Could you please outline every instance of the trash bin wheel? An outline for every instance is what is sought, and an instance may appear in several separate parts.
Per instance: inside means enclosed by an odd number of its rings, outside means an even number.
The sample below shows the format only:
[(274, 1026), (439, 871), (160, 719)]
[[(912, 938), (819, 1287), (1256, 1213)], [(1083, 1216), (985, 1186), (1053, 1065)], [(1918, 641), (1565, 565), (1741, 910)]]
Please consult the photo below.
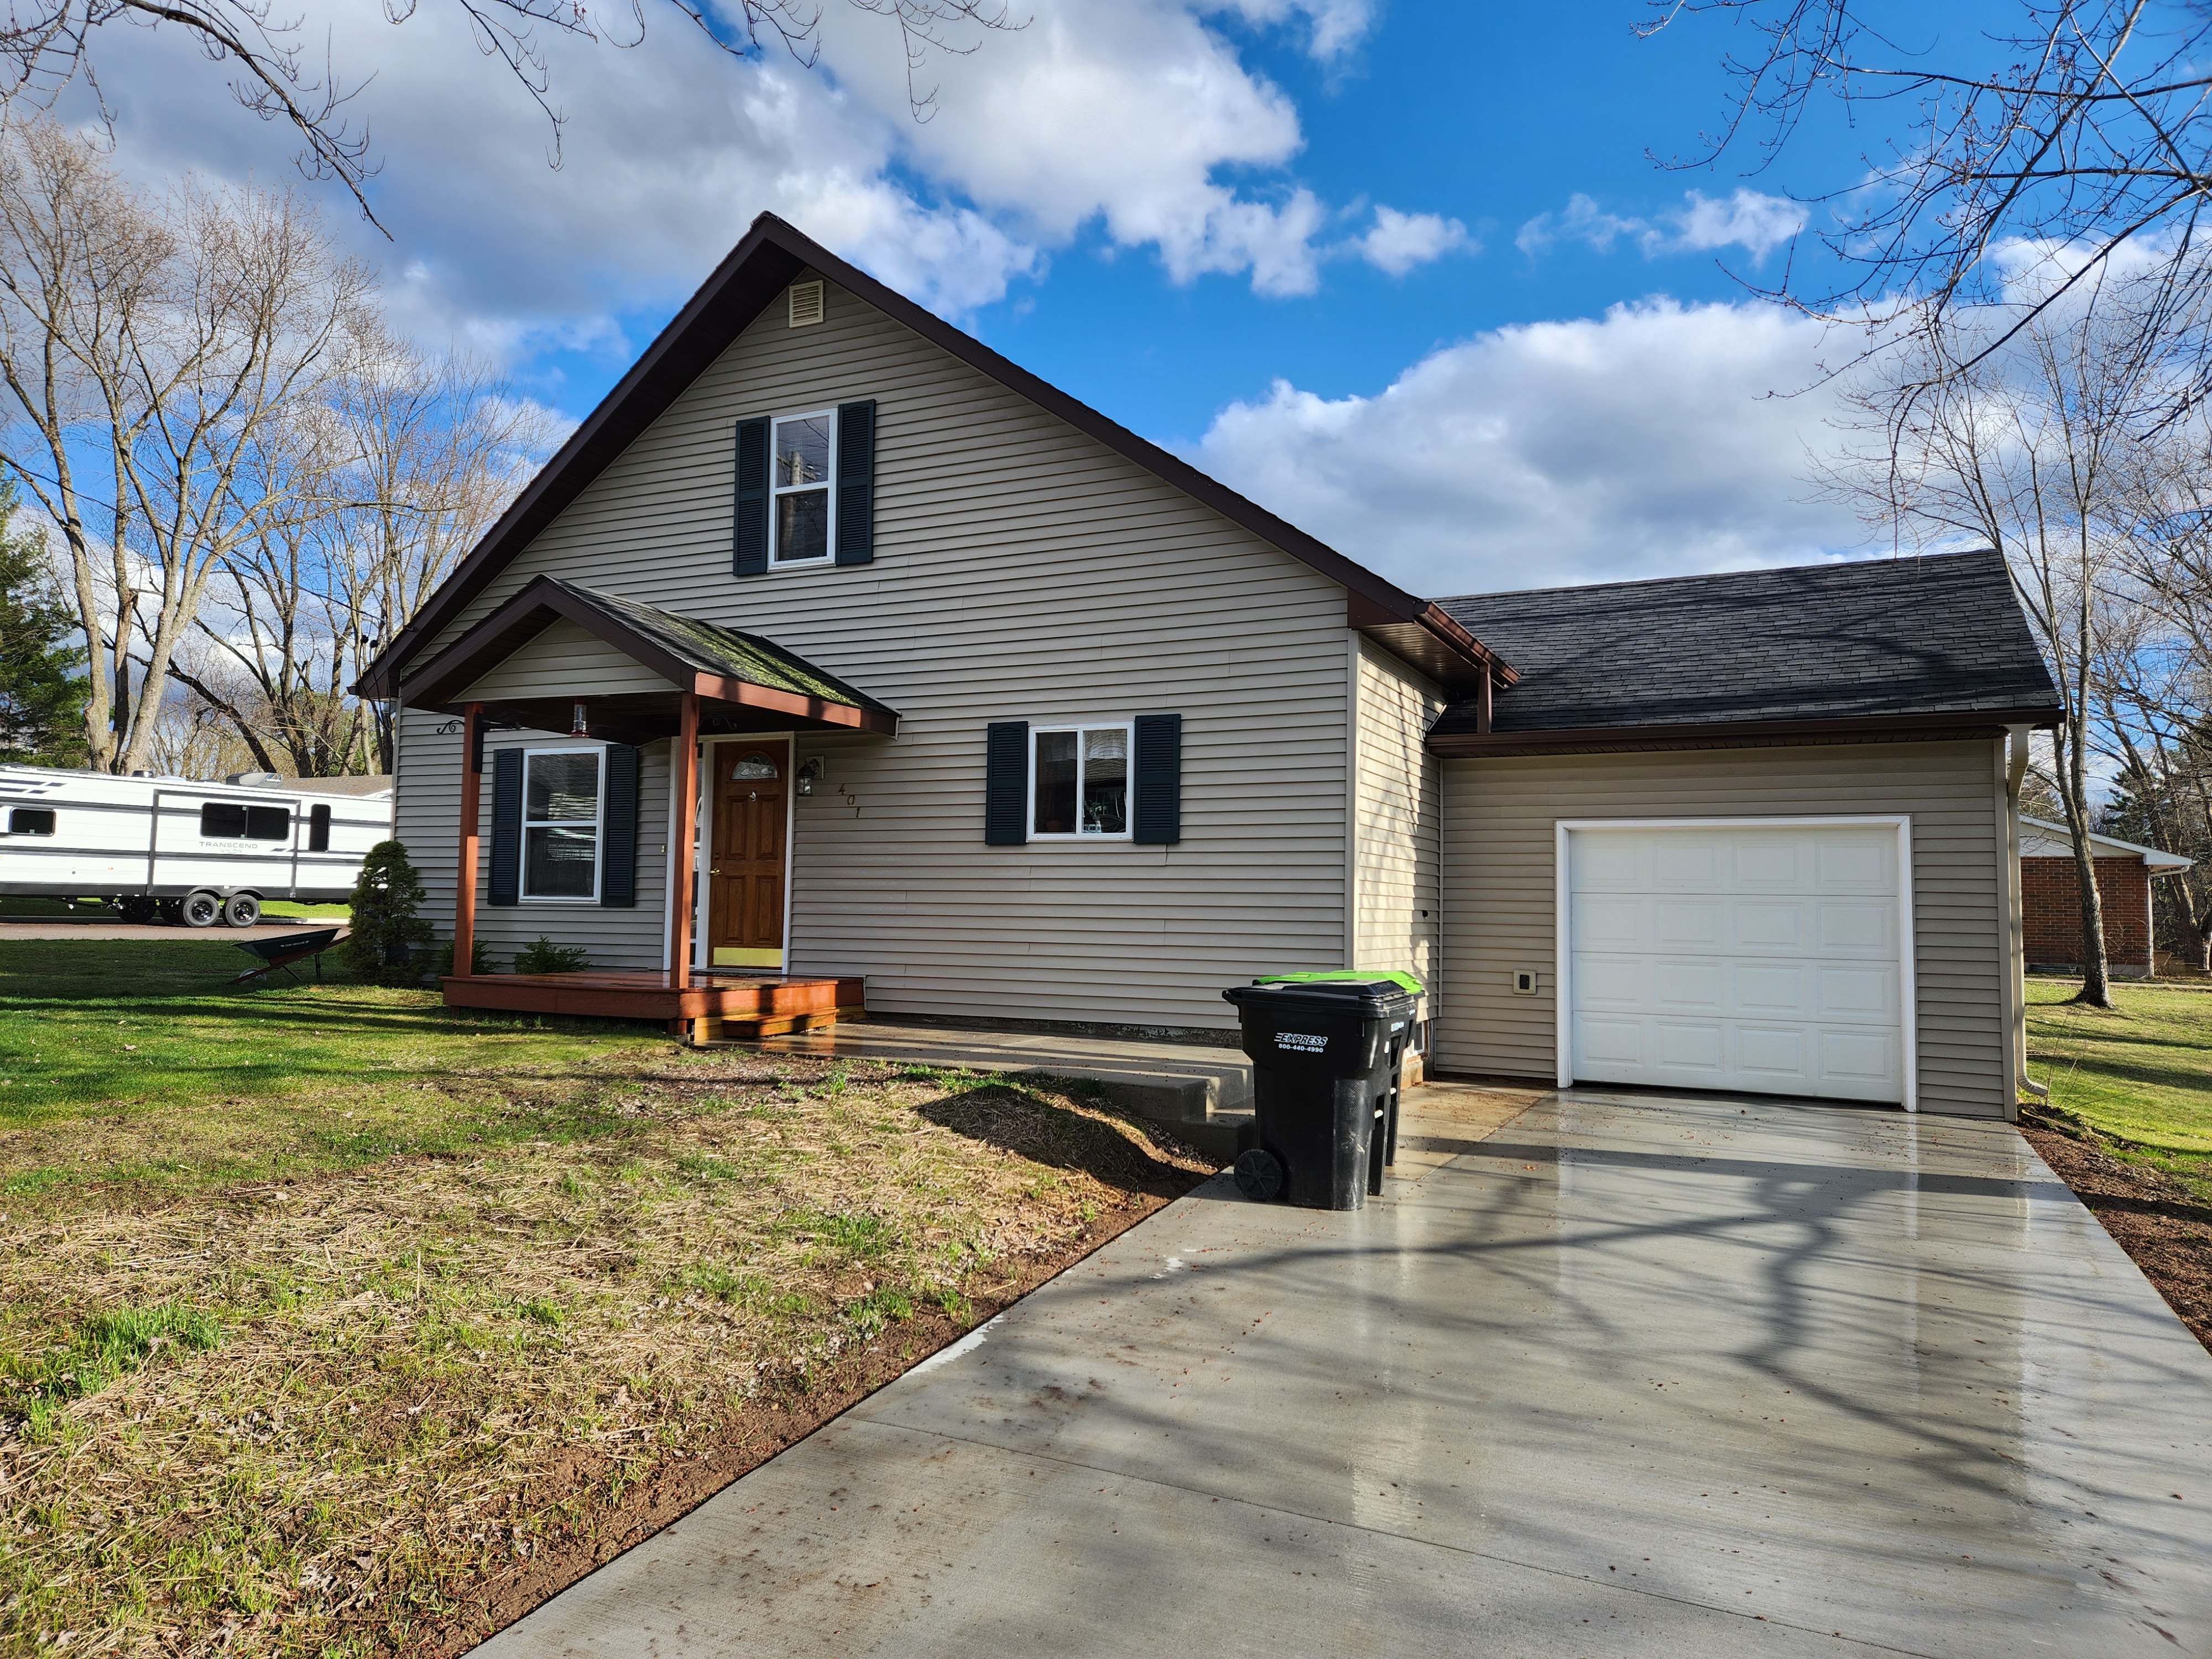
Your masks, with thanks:
[(1271, 1201), (1281, 1193), (1284, 1184), (1284, 1170), (1277, 1158), (1263, 1148), (1254, 1147), (1239, 1154), (1231, 1170), (1239, 1190), (1255, 1201)]

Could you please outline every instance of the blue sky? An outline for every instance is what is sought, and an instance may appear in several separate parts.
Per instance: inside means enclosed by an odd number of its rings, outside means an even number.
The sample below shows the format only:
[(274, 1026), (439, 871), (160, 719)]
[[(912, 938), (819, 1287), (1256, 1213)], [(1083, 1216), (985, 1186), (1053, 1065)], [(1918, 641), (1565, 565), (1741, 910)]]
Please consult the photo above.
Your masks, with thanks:
[[(570, 117), (562, 170), (545, 167), (546, 131), (522, 94), (473, 50), (451, 0), (430, 0), (398, 28), (369, 0), (322, 0), (306, 18), (340, 64), (376, 75), (360, 99), (384, 166), (374, 189), (392, 241), (352, 220), (334, 187), (310, 187), (380, 269), (400, 327), (500, 360), (521, 389), (571, 420), (583, 414), (759, 210), (777, 211), (1058, 384), (1418, 591), (1436, 593), (1799, 562), (1877, 547), (1847, 502), (1816, 498), (1808, 459), (1837, 446), (1819, 330), (1760, 302), (1726, 270), (1771, 276), (1796, 212), (1783, 198), (1850, 182), (1869, 142), (1826, 110), (1774, 171), (1746, 178), (1754, 151), (1716, 171), (1666, 172), (1650, 155), (1690, 154), (1726, 109), (1725, 21), (1692, 17), (1644, 40), (1638, 0), (1543, 8), (1343, 0), (1015, 0), (1030, 26), (931, 65), (940, 110), (926, 126), (909, 118), (894, 30), (830, 0), (821, 68), (723, 58), (662, 6), (636, 50), (555, 42), (553, 94)], [(125, 166), (148, 179), (182, 170), (279, 183), (289, 176), (281, 133), (236, 111), (214, 71), (160, 33), (126, 32), (102, 64)]]

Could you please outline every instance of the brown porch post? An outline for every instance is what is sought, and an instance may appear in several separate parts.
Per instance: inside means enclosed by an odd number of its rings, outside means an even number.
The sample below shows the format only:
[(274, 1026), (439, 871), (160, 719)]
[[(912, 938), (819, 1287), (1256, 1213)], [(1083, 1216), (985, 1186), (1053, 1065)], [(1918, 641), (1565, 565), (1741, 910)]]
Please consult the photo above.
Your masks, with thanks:
[(482, 777), (481, 723), (483, 704), (474, 702), (466, 706), (463, 725), (463, 759), (459, 822), (459, 856), (455, 903), (453, 973), (465, 975), (471, 972), (473, 956), (473, 926), (479, 854), (478, 820)]
[(678, 785), (675, 831), (676, 858), (674, 954), (672, 968), (678, 988), (688, 985), (693, 951), (696, 835), (699, 794), (698, 760), (699, 698), (695, 690), (683, 693), (677, 751)]

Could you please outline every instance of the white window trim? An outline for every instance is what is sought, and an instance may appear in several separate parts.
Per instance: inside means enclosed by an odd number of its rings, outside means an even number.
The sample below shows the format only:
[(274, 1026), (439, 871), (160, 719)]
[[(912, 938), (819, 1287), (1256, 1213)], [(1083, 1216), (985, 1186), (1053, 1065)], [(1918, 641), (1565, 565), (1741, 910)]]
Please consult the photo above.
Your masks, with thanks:
[(1902, 1036), (1903, 1110), (1914, 1114), (1917, 1109), (1917, 942), (1914, 929), (1911, 819), (1907, 814), (1839, 816), (1589, 819), (1555, 821), (1555, 965), (1553, 983), (1558, 1087), (1572, 1086), (1571, 908), (1569, 837), (1573, 832), (1617, 830), (1890, 828), (1897, 836), (1899, 990)]
[[(1024, 811), (1027, 842), (1060, 843), (1102, 843), (1132, 840), (1137, 805), (1133, 720), (1103, 720), (1031, 723), (1029, 733)], [(1035, 829), (1037, 740), (1043, 734), (1066, 732), (1082, 732), (1117, 728), (1124, 733), (1125, 793), (1125, 830), (1117, 833), (1042, 832)], [(1080, 744), (1079, 740), (1078, 806), (1079, 814), (1081, 800)]]
[[(519, 836), (518, 902), (527, 904), (570, 905), (597, 904), (599, 901), (603, 872), (605, 793), (608, 769), (605, 744), (586, 744), (524, 748), (522, 794)], [(579, 827), (576, 820), (532, 820), (527, 817), (531, 761), (533, 757), (574, 753), (590, 754), (599, 757), (594, 817), (591, 823), (594, 831), (592, 889), (588, 896), (568, 895), (534, 895), (526, 890), (529, 876), (528, 832), (533, 827)]]
[[(836, 408), (770, 416), (770, 489), (769, 504), (769, 570), (807, 570), (835, 562), (836, 546), (837, 471), (838, 420)], [(776, 482), (777, 448), (776, 435), (779, 426), (791, 422), (827, 419), (830, 433), (829, 475), (823, 485), (779, 486)], [(804, 559), (784, 559), (780, 556), (780, 520), (777, 503), (783, 495), (804, 492), (821, 487), (826, 495), (825, 551), (820, 556)]]

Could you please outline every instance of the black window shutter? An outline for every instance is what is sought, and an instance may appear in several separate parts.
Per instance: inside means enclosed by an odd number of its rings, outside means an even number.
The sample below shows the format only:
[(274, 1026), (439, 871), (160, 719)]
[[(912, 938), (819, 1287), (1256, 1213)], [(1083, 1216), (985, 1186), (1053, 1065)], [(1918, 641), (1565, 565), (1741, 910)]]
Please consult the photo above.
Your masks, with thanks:
[(605, 751), (606, 782), (601, 836), (600, 903), (605, 907), (635, 908), (641, 750), (629, 744), (609, 744)]
[(524, 757), (521, 749), (509, 748), (496, 751), (495, 757), (491, 846), (489, 864), (489, 903), (497, 906), (511, 906), (520, 903), (520, 886)]
[(988, 726), (985, 824), (985, 841), (988, 845), (1021, 845), (1026, 843), (1029, 729), (1027, 721), (993, 722)]
[(770, 421), (764, 417), (739, 422), (736, 429), (735, 490), (732, 574), (738, 576), (766, 573), (769, 562), (770, 488)]
[(1180, 839), (1181, 773), (1181, 714), (1140, 714), (1134, 719), (1133, 779), (1135, 793), (1133, 842), (1144, 844), (1176, 844)]
[(840, 405), (837, 411), (836, 507), (836, 563), (854, 566), (873, 561), (873, 499), (876, 408), (873, 399)]

